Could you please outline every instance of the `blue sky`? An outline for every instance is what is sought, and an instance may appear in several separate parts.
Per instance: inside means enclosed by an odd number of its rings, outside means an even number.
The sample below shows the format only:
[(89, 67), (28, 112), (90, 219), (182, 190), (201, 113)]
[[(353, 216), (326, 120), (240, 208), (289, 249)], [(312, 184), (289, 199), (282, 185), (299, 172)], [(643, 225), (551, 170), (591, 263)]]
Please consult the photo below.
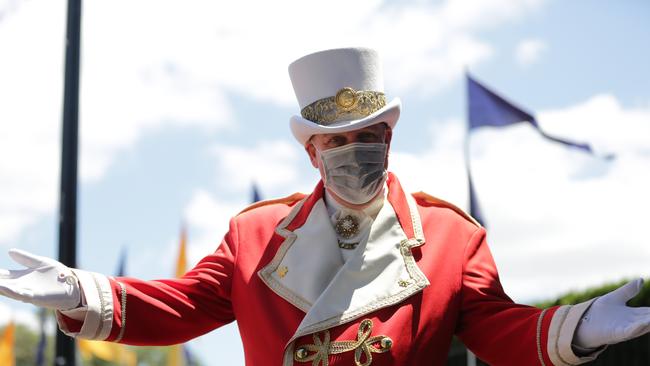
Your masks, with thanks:
[[(598, 151), (615, 153), (618, 159), (608, 163), (549, 143), (526, 125), (474, 133), (470, 140), (475, 183), (487, 221), (491, 245), (506, 290), (519, 302), (550, 298), (564, 291), (633, 276), (648, 276), (650, 252), (645, 234), (650, 178), (650, 61), (650, 4), (644, 1), (595, 2), (546, 0), (422, 1), (394, 2), (333, 0), (324, 6), (302, 1), (243, 1), (227, 5), (201, 0), (190, 6), (182, 2), (84, 2), (81, 102), (81, 183), (79, 193), (79, 267), (101, 273), (114, 274), (121, 247), (128, 248), (128, 274), (150, 279), (172, 276), (181, 222), (188, 226), (190, 259), (193, 263), (216, 248), (231, 216), (247, 205), (253, 180), (267, 199), (311, 190), (319, 178), (288, 130), (288, 118), (298, 112), (285, 67), (303, 54), (327, 48), (357, 45), (376, 47), (383, 56), (387, 94), (402, 98), (403, 112), (394, 134), (390, 167), (412, 191), (422, 190), (465, 207), (467, 199), (462, 155), (466, 106), (463, 70), (469, 69), (476, 77), (535, 114), (543, 129), (559, 136), (591, 143)], [(63, 0), (0, 0), (0, 251), (14, 246), (52, 257), (56, 252), (56, 224), (65, 9)], [(243, 364), (243, 353), (233, 325), (192, 342), (191, 346), (205, 361), (217, 356), (227, 365)], [(31, 307), (0, 299), (0, 323), (12, 315), (34, 325)], [(8, 256), (0, 256), (0, 268), (14, 268)]]

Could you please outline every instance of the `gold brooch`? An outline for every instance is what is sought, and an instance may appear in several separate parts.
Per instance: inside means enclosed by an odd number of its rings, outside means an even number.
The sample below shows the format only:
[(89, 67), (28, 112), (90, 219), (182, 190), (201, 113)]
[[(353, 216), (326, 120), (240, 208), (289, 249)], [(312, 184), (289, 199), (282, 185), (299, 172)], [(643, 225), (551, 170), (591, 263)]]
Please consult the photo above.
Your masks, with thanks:
[(336, 232), (341, 238), (345, 239), (349, 239), (357, 235), (359, 231), (359, 222), (357, 218), (351, 215), (347, 215), (344, 217), (339, 219), (336, 223), (335, 228)]
[(357, 92), (352, 88), (346, 87), (339, 90), (335, 96), (335, 101), (338, 107), (344, 110), (348, 110), (354, 107), (358, 100)]

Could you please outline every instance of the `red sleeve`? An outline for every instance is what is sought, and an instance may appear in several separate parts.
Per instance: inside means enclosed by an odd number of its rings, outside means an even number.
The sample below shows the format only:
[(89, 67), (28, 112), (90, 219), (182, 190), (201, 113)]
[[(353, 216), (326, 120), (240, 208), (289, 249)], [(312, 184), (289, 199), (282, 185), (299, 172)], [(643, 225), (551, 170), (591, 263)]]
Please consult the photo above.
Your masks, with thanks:
[(114, 307), (112, 328), (109, 337), (105, 340), (136, 345), (164, 345), (180, 343), (199, 336), (234, 320), (231, 299), (231, 280), (236, 259), (237, 233), (235, 219), (230, 222), (230, 229), (216, 251), (202, 259), (194, 268), (178, 279), (146, 281), (126, 277), (110, 278), (113, 295)]
[(516, 304), (506, 295), (501, 285), (495, 264), (485, 239), (486, 234), (484, 228), (479, 228), (472, 236), (465, 249), (462, 283), (462, 299), (460, 320), (456, 332), (460, 339), (481, 359), (492, 365), (514, 366), (527, 365), (552, 365), (547, 353), (547, 336), (550, 323), (556, 308), (552, 308), (545, 311), (533, 307)]

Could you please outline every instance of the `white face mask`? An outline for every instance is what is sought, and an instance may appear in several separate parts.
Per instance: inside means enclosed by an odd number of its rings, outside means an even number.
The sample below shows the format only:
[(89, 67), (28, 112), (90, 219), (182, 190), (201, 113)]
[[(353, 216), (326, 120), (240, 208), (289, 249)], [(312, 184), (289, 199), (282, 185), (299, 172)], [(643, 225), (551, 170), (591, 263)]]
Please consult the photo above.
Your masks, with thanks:
[(387, 152), (387, 145), (383, 143), (353, 143), (342, 146), (318, 152), (323, 166), (325, 186), (342, 199), (352, 204), (363, 204), (369, 202), (382, 188), (387, 176), (385, 168), (385, 163)]

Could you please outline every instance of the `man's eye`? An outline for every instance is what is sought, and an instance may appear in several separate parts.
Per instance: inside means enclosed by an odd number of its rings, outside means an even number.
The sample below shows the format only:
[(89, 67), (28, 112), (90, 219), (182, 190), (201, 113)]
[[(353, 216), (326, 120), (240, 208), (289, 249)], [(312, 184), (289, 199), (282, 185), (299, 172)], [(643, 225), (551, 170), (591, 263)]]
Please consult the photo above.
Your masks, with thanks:
[(328, 141), (328, 145), (333, 146), (340, 146), (345, 145), (346, 141), (346, 140), (344, 137), (340, 136), (336, 136), (334, 137), (333, 137)]
[(373, 142), (378, 142), (379, 140), (379, 136), (374, 134), (370, 134), (366, 133), (359, 136), (358, 135), (358, 140), (362, 142), (372, 143)]

